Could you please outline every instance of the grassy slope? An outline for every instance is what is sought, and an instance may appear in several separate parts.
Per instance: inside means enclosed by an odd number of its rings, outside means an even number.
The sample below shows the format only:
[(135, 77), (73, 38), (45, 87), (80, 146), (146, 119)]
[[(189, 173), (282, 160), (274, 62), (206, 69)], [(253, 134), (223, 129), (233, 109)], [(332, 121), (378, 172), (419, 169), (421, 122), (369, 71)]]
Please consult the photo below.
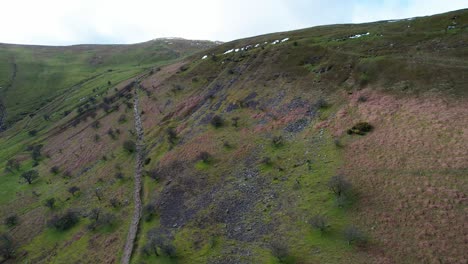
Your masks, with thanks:
[[(415, 134), (409, 133), (393, 138), (387, 135), (400, 135), (401, 131), (418, 131), (424, 124), (431, 132), (437, 128), (422, 115), (418, 122), (404, 121), (396, 128), (392, 125), (401, 117), (413, 120), (418, 112), (411, 108), (440, 100), (447, 102), (445, 123), (457, 122), (463, 114), (466, 88), (467, 12), (460, 12), (392, 23), (383, 22), (360, 25), (327, 26), (292, 32), (269, 35), (227, 43), (189, 58), (185, 63), (187, 71), (180, 71), (181, 63), (168, 66), (143, 80), (140, 93), (149, 163), (145, 168), (156, 173), (159, 181), (145, 177), (144, 202), (156, 204), (156, 217), (143, 223), (134, 259), (134, 263), (280, 263), (272, 250), (272, 244), (279, 243), (287, 249), (286, 263), (410, 263), (416, 259), (450, 261), (464, 261), (463, 242), (452, 243), (444, 238), (453, 251), (443, 250), (425, 235), (436, 237), (450, 226), (463, 226), (463, 211), (466, 206), (466, 178), (462, 177), (464, 164), (457, 155), (465, 145), (462, 124), (444, 130), (434, 144), (415, 152), (403, 147)], [(113, 104), (121, 105), (118, 111), (108, 114), (98, 111), (101, 127), (93, 130), (90, 119), (62, 131), (56, 129), (74, 118), (74, 114), (63, 119), (58, 115), (46, 124), (38, 117), (19, 122), (1, 136), (2, 156), (23, 159), (22, 171), (32, 164), (23, 146), (39, 142), (44, 143), (47, 156), (39, 165), (41, 180), (30, 186), (18, 184), (18, 173), (3, 175), (1, 208), (3, 216), (15, 211), (20, 217), (20, 225), (9, 231), (21, 245), (18, 259), (60, 263), (80, 261), (97, 263), (118, 261), (131, 211), (131, 180), (114, 180), (114, 173), (120, 170), (129, 178), (132, 173), (132, 156), (121, 149), (122, 141), (132, 137), (130, 122), (119, 124), (118, 117), (123, 114), (131, 116), (123, 97)], [(429, 179), (435, 190), (456, 190), (455, 206), (442, 212), (453, 215), (447, 223), (435, 217), (421, 239), (417, 234), (401, 236), (405, 229), (397, 225), (408, 217), (391, 200), (398, 196), (403, 205), (419, 187), (416, 183)], [(84, 215), (94, 206), (115, 213), (118, 220), (114, 225), (91, 232), (86, 229), (86, 218), (76, 227), (64, 233), (58, 233), (44, 225), (53, 212), (41, 205), (50, 195), (60, 199), (58, 212), (70, 208), (79, 209)], [(148, 256), (140, 252), (147, 240), (147, 231), (157, 227), (166, 232), (176, 247), (178, 258)], [(355, 184), (358, 200), (340, 208), (325, 186), (330, 176), (342, 172)], [(76, 107), (63, 104), (73, 98), (74, 103), (98, 86), (112, 95), (114, 91), (107, 88), (107, 77), (95, 82), (91, 80), (87, 89), (56, 97), (43, 111), (59, 112)], [(344, 227), (354, 223), (371, 235), (371, 245), (363, 250), (348, 245), (343, 236)], [(424, 173), (421, 168), (437, 155), (430, 154), (433, 149), (443, 150), (447, 160), (456, 160), (441, 175)], [(358, 121), (370, 121), (377, 129), (366, 137), (347, 136), (344, 131)], [(316, 213), (326, 214), (332, 226), (328, 233), (321, 235), (306, 223)], [(287, 42), (223, 56), (226, 50), (286, 38), (292, 38)], [(422, 215), (433, 214), (433, 199), (420, 194), (405, 210), (428, 204)], [(62, 172), (71, 171), (71, 180), (52, 175), (47, 171), (54, 165), (59, 165)], [(223, 117), (225, 126), (214, 129), (209, 123), (214, 113)], [(459, 135), (451, 144), (460, 148), (456, 153), (445, 148), (444, 138)], [(393, 147), (389, 160), (407, 159), (404, 171), (399, 163), (380, 163)], [(166, 130), (169, 126), (177, 130), (177, 140), (173, 145), (168, 142)], [(214, 156), (209, 163), (200, 162), (196, 158), (202, 150)], [(119, 128), (122, 132), (115, 141), (106, 134), (109, 128)], [(71, 185), (80, 186), (82, 193), (74, 197), (65, 191)], [(93, 195), (96, 185), (105, 190), (105, 197), (101, 202)], [(271, 146), (272, 137), (282, 135), (285, 144), (278, 147)], [(124, 205), (114, 210), (107, 202), (116, 196)], [(446, 33), (445, 29), (457, 13), (458, 27)], [(25, 131), (42, 126), (38, 137), (30, 138)], [(416, 251), (420, 243), (431, 243), (423, 253)], [(411, 170), (418, 170), (420, 179), (408, 179)], [(347, 39), (352, 35), (367, 32), (372, 34), (356, 39)], [(422, 222), (411, 220), (415, 223), (407, 228), (418, 231)], [(331, 105), (318, 108), (319, 99), (324, 99)], [(239, 116), (239, 127), (233, 127), (230, 120)], [(357, 100), (361, 95), (369, 100), (357, 105)], [(94, 144), (94, 134), (101, 135), (101, 142)], [(203, 54), (217, 54), (212, 58), (201, 60)], [(270, 157), (271, 164), (262, 164), (263, 157)], [(377, 149), (382, 144), (387, 144), (386, 153)], [(343, 143), (343, 149), (334, 143), (337, 138)], [(391, 112), (383, 107), (391, 100)], [(402, 180), (399, 185), (387, 178)], [(122, 91), (125, 82), (116, 88)], [(387, 117), (396, 114), (395, 121)]]

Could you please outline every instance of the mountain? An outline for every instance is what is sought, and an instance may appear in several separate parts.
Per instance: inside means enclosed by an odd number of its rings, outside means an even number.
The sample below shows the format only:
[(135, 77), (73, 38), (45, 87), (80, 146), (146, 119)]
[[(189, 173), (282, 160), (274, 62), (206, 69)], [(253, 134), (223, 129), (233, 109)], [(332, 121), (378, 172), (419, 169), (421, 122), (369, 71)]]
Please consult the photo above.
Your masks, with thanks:
[(58, 263), (123, 263), (131, 256), (131, 263), (462, 263), (468, 260), (466, 240), (468, 121), (467, 79), (468, 61), (468, 13), (467, 9), (433, 16), (360, 24), (323, 26), (220, 43), (168, 39), (127, 46), (36, 47), (9, 45), (1, 46), (0, 84), (6, 130), (0, 134), (0, 155), (2, 170), (0, 190), (0, 214), (5, 221), (2, 231), (1, 252), (7, 262)]

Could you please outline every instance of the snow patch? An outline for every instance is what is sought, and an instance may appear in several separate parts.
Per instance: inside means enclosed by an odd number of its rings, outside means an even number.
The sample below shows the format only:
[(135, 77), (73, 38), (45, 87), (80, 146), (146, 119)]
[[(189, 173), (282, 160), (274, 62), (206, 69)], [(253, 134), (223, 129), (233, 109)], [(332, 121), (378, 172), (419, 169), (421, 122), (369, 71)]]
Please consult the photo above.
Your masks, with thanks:
[(257, 44), (253, 47), (257, 48), (261, 45), (259, 44)]
[(228, 54), (233, 52), (235, 50), (233, 49), (227, 51), (223, 54)]
[(206, 55), (202, 57), (202, 60), (204, 60), (208, 58), (208, 55)]
[(348, 38), (353, 39), (359, 38), (363, 36), (367, 36), (371, 34), (368, 32), (364, 34), (357, 34)]
[(238, 52), (239, 52), (240, 49), (238, 48), (233, 51)]
[(276, 41), (272, 42), (272, 45), (275, 45), (279, 43), (281, 41), (279, 40), (274, 40)]
[(282, 43), (288, 41), (290, 39), (288, 38), (283, 38), (285, 39), (281, 40)]

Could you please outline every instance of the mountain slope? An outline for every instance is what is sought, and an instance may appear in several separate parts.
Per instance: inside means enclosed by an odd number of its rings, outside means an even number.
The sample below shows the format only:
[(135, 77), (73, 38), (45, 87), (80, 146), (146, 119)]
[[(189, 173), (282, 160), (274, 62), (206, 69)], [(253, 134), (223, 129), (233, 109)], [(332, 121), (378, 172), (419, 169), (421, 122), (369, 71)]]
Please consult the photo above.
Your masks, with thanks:
[[(468, 259), (466, 252), (467, 165), (466, 154), (468, 138), (466, 77), (468, 46), (468, 10), (461, 10), (436, 16), (396, 21), (386, 21), (357, 25), (334, 25), (244, 39), (217, 46), (162, 67), (159, 71), (146, 71), (111, 88), (97, 109), (89, 108), (44, 124), (36, 115), (27, 123), (21, 121), (2, 133), (0, 155), (6, 159), (13, 158), (21, 163), (19, 170), (13, 168), (2, 176), (0, 207), (3, 216), (18, 214), (18, 224), (4, 229), (18, 245), (14, 261), (28, 260), (35, 263), (115, 263), (120, 259), (134, 207), (132, 197), (135, 154), (127, 140), (137, 141), (132, 119), (132, 91), (138, 91), (144, 135), (145, 158), (142, 199), (144, 204), (143, 215), (132, 258), (133, 263), (462, 263)], [(70, 208), (79, 214), (79, 222), (64, 230), (53, 226), (54, 215), (62, 216)], [(339, 174), (353, 187), (336, 196), (329, 188), (330, 178)], [(20, 184), (18, 176), (32, 168), (39, 172), (40, 178), (31, 184)], [(317, 229), (317, 215), (325, 216), (327, 227), (323, 233)], [(58, 204), (52, 209), (43, 205), (48, 198), (55, 198)], [(38, 144), (43, 144), (39, 157), (33, 155)], [(367, 131), (368, 126), (352, 127), (365, 121), (373, 127)], [(27, 135), (30, 129), (37, 129), (37, 135)], [(367, 243), (358, 243), (363, 236), (367, 237)], [(73, 185), (80, 191), (72, 192)], [(74, 96), (66, 94), (63, 100)]]
[[(0, 44), (0, 88), (0, 94), (5, 110), (1, 112), (5, 119), (5, 125), (11, 124), (26, 116), (33, 114), (60, 95), (82, 88), (83, 84), (92, 82), (96, 86), (109, 82), (120, 82), (146, 69), (181, 58), (199, 50), (214, 46), (215, 43), (207, 41), (194, 41), (179, 39), (159, 39), (143, 43), (130, 45), (81, 45), (65, 47), (33, 46), (28, 46), (5, 44)], [(89, 94), (90, 90), (84, 93)]]

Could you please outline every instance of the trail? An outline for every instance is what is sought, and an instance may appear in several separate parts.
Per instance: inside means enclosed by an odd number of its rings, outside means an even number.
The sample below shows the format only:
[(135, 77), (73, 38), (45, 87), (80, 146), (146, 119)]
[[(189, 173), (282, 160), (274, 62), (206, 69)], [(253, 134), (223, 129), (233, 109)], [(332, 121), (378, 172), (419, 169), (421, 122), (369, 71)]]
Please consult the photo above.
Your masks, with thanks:
[(141, 218), (142, 212), (141, 192), (142, 188), (142, 183), (141, 178), (144, 156), (144, 136), (142, 124), (139, 110), (139, 106), (138, 89), (136, 85), (134, 92), (134, 109), (135, 129), (137, 136), (136, 161), (135, 165), (134, 186), (134, 194), (133, 192), (135, 206), (132, 221), (128, 233), (121, 261), (122, 264), (126, 264), (130, 263), (135, 241), (138, 231), (139, 223)]

